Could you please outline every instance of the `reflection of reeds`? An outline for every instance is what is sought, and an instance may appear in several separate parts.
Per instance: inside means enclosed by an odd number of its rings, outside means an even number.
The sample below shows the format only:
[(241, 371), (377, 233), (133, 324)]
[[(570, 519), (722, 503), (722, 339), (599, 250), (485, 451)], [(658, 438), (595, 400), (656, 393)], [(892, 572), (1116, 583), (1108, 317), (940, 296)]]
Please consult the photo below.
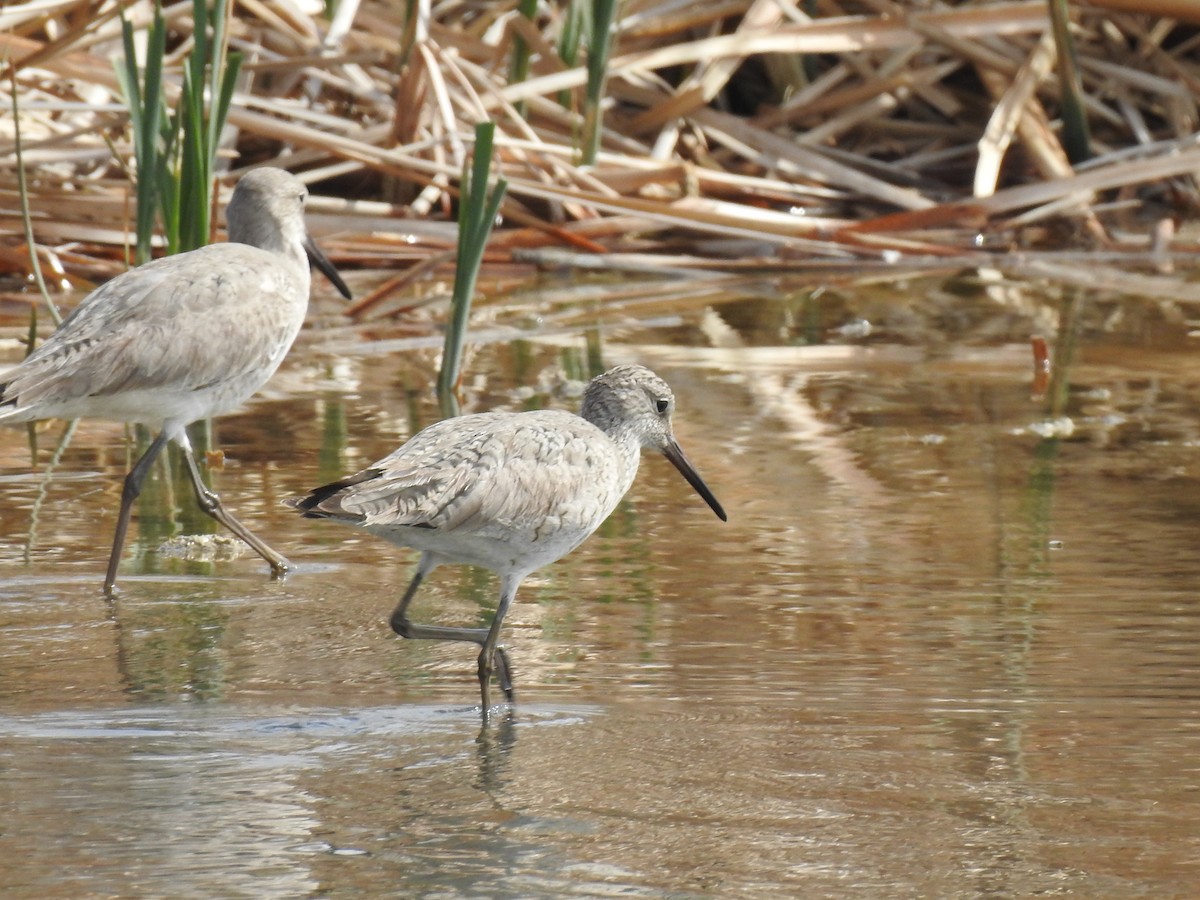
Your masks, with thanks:
[[(33, 550), (36, 541), (40, 512), (48, 495), (54, 474), (61, 462), (62, 457), (72, 441), (79, 419), (72, 419), (67, 422), (38, 484), (36, 496), (30, 510), (29, 523), (23, 555), (23, 560), (27, 563), (31, 562)], [(33, 423), (30, 423), (31, 455), (35, 462), (37, 451), (34, 439)]]

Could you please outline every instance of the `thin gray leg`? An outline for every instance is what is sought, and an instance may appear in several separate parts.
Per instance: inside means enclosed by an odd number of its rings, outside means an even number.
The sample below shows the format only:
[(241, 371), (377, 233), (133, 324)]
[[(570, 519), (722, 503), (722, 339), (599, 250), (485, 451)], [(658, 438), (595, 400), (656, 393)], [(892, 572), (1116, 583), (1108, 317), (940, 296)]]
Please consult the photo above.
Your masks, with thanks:
[(111, 599), (116, 595), (115, 583), (124, 543), (126, 538), (132, 510), (132, 505), (139, 495), (146, 476), (151, 466), (167, 442), (167, 436), (165, 431), (158, 434), (124, 479), (121, 504), (111, 553), (104, 584), (104, 594)]
[(206, 513), (255, 550), (270, 566), (274, 576), (282, 576), (290, 569), (289, 561), (248, 530), (243, 524), (224, 508), (218, 495), (204, 484), (190, 444), (180, 442), (199, 507)]
[[(489, 685), (491, 674), (495, 673), (506, 698), (511, 701), (514, 695), (510, 664), (504, 649), (496, 645), (503, 619), (520, 583), (518, 578), (502, 578), (501, 583), (501, 595), (496, 614), (489, 628), (475, 628), (429, 625), (411, 622), (407, 615), (407, 610), (424, 578), (437, 566), (427, 554), (423, 554), (413, 578), (390, 618), (390, 625), (393, 631), (404, 638), (469, 642), (479, 644), (482, 649), (479, 659), (479, 673), (485, 720), (489, 706)], [(491, 661), (485, 666), (485, 658)]]
[(478, 672), (480, 684), (483, 718), (486, 724), (490, 709), (490, 682), (492, 674), (496, 672), (507, 699), (511, 701), (513, 696), (507, 656), (497, 644), (503, 621), (521, 582), (521, 578), (514, 576), (503, 576), (500, 580), (501, 586), (499, 602), (495, 616), (486, 634), (478, 660)]

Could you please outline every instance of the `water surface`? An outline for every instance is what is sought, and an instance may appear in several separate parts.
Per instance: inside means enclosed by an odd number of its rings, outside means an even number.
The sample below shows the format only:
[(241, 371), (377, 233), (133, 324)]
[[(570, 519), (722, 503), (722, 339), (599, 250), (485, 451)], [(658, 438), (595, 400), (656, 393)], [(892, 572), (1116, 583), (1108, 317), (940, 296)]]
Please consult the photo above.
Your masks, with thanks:
[[(413, 555), (331, 523), (300, 520), (279, 501), (369, 463), (436, 417), (432, 349), (330, 355), (323, 331), (306, 336), (262, 398), (215, 427), (226, 460), (212, 482), (241, 518), (299, 565), (284, 581), (271, 581), (261, 560), (216, 543), (208, 560), (161, 549), (175, 534), (209, 530), (178, 471), (161, 471), (143, 499), (112, 609), (99, 594), (129, 448), (122, 426), (82, 422), (48, 484), (43, 476), (62, 425), (45, 426), (34, 465), (23, 429), (0, 430), (0, 883), (11, 897), (150, 896), (726, 897), (1187, 896), (1200, 878), (1200, 618), (1195, 601), (1199, 379), (1186, 322), (1150, 302), (1088, 299), (1071, 313), (1077, 343), (1059, 409), (1032, 394), (1031, 332), (1064, 346), (1062, 303), (1029, 290), (1024, 304), (941, 281), (907, 289), (734, 299), (588, 337), (585, 332), (481, 346), (468, 364), (467, 409), (570, 406), (590, 368), (637, 360), (657, 370), (678, 393), (677, 436), (731, 515), (722, 525), (665, 461), (647, 458), (632, 494), (584, 548), (526, 581), (503, 634), (516, 671), (518, 704), (481, 731), (470, 647), (400, 641), (385, 620), (412, 572)], [(414, 614), (449, 625), (487, 622), (497, 587), (486, 573), (444, 568), (421, 591)]]

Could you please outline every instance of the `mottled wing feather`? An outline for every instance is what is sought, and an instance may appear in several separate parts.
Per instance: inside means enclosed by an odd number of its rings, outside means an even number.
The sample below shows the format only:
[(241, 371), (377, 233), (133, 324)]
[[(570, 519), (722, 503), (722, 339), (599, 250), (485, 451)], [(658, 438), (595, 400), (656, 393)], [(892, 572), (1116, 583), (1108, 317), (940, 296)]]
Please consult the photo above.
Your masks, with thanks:
[[(127, 272), (97, 289), (68, 317), (56, 332), (20, 365), (0, 376), (3, 392), (0, 403), (19, 408), (169, 385), (178, 390), (193, 390), (261, 368), (264, 355), (280, 360), (292, 341), (279, 304), (268, 302), (270, 293), (286, 290), (293, 275), (273, 254), (242, 244), (216, 244), (183, 256), (162, 259)], [(258, 327), (245, 328), (246, 317), (262, 317)], [(256, 289), (247, 295), (247, 284)]]
[[(402, 526), (424, 527), (467, 535), (506, 537), (549, 528), (610, 511), (628, 486), (628, 480), (610, 470), (620, 456), (596, 451), (599, 443), (611, 440), (591, 424), (570, 412), (542, 411), (521, 414), (485, 413), (443, 421), (425, 429), (389, 456), (343, 482), (343, 488), (325, 494), (312, 509), (329, 517), (347, 519), (367, 528)], [(610, 491), (596, 491), (597, 485), (613, 485)]]

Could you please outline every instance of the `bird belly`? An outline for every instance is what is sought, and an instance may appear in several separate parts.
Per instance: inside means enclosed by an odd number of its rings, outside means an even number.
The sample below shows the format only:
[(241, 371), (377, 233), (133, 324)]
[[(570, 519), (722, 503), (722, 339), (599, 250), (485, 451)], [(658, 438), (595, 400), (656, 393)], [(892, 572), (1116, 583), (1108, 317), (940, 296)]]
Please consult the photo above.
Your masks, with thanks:
[(238, 408), (261, 387), (271, 373), (256, 372), (227, 379), (198, 388), (185, 389), (174, 386), (151, 387), (122, 391), (111, 394), (96, 394), (59, 401), (46, 398), (27, 410), (18, 408), (5, 415), (0, 413), (0, 420), (15, 423), (37, 419), (97, 418), (115, 421), (142, 423), (155, 428), (167, 420), (187, 424), (205, 418), (219, 416)]
[(563, 557), (586, 539), (594, 529), (559, 530), (553, 534), (531, 539), (514, 531), (497, 534), (459, 533), (419, 527), (380, 524), (364, 527), (366, 531), (397, 545), (433, 554), (443, 563), (475, 565), (500, 574), (528, 574)]

